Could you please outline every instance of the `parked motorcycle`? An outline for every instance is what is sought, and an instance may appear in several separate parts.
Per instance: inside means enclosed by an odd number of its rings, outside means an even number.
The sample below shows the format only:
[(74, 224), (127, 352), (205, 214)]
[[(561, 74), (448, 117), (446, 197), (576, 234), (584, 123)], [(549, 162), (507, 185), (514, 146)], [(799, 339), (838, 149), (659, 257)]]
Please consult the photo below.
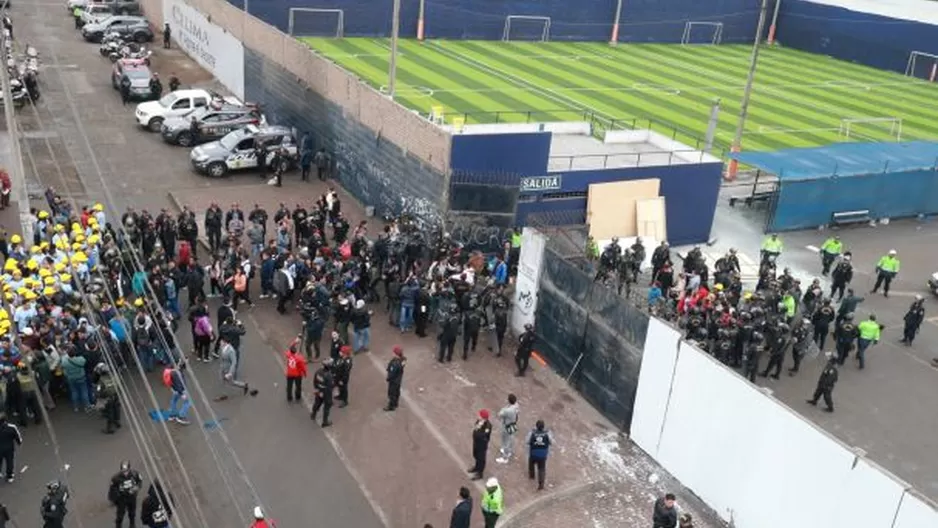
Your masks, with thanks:
[(926, 282), (930, 292), (934, 295), (938, 296), (938, 272), (932, 274), (930, 278)]
[[(11, 97), (14, 107), (18, 108), (23, 106), (28, 100), (28, 94), (22, 82), (18, 79), (10, 79)], [(5, 98), (3, 97), (2, 90), (0, 90), (0, 108), (5, 102)]]

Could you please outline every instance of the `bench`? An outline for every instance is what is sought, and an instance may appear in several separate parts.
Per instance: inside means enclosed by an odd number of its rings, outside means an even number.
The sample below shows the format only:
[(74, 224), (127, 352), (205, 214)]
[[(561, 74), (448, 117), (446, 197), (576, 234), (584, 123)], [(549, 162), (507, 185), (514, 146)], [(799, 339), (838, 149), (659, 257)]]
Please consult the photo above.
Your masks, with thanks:
[(755, 192), (748, 196), (742, 197), (731, 197), (729, 200), (729, 206), (734, 207), (738, 201), (742, 201), (747, 206), (751, 208), (754, 203), (766, 202), (771, 198), (775, 191), (765, 191), (763, 192)]
[(855, 210), (853, 211), (833, 212), (831, 223), (833, 225), (844, 225), (860, 223), (869, 223), (871, 220), (869, 210)]

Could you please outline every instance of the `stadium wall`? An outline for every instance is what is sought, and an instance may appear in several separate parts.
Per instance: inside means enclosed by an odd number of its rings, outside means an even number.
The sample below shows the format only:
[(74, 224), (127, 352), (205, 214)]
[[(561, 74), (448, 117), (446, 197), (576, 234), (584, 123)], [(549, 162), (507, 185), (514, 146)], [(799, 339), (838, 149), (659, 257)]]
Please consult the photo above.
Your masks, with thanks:
[[(778, 23), (777, 37), (782, 45), (874, 67), (904, 73), (911, 52), (916, 50), (938, 55), (938, 26), (918, 21), (853, 10), (843, 6), (823, 4), (804, 0), (784, 0), (781, 5)], [(928, 77), (933, 61), (923, 62), (922, 70), (915, 73), (920, 77)], [(927, 8), (934, 9), (933, 2), (921, 2)]]
[[(544, 16), (551, 17), (551, 40), (608, 41), (611, 36), (617, 1), (613, 0), (597, 0), (577, 3), (563, 0), (425, 0), (425, 31), (428, 38), (497, 40), (502, 38), (506, 17), (510, 15)], [(624, 2), (620, 22), (619, 40), (643, 42), (680, 42), (687, 20), (720, 22), (724, 23), (723, 42), (751, 42), (755, 29), (760, 5), (758, 0), (722, 0), (703, 2), (696, 0), (636, 0)], [(386, 37), (390, 35), (392, 2), (371, 0), (273, 0), (247, 4), (251, 14), (286, 31), (290, 8), (344, 9), (345, 36)], [(303, 15), (296, 20), (297, 34), (313, 36), (328, 36), (335, 31), (335, 18), (329, 15)], [(407, 38), (416, 37), (419, 0), (401, 0), (401, 36)], [(531, 38), (540, 36), (541, 23), (518, 21), (512, 32), (514, 38)], [(695, 32), (694, 40), (704, 42), (709, 40), (709, 31), (701, 28), (700, 33)], [(228, 0), (239, 9), (245, 4), (239, 0)]]
[[(244, 90), (246, 98), (261, 103), (270, 122), (296, 127), (299, 132), (312, 132), (316, 146), (324, 146), (333, 153), (340, 183), (365, 206), (374, 206), (378, 214), (409, 214), (428, 225), (440, 225), (447, 209), (449, 185), (451, 136), (439, 127), (389, 99), (343, 69), (315, 54), (306, 46), (259, 19), (249, 16), (222, 0), (192, 0), (186, 3), (205, 17), (206, 21), (226, 32), (242, 43), (244, 48)], [(152, 23), (163, 23), (163, 9), (161, 0), (143, 0), (143, 7)], [(210, 71), (219, 78), (221, 72)]]
[[(725, 519), (741, 527), (780, 528), (823, 528), (833, 526), (861, 526), (871, 528), (922, 528), (938, 526), (938, 508), (899, 479), (816, 426), (762, 390), (683, 340), (678, 330), (655, 318), (648, 324), (634, 400), (630, 438)], [(805, 489), (827, 490), (819, 494), (804, 494)], [(851, 504), (847, 508), (830, 507), (834, 504)]]

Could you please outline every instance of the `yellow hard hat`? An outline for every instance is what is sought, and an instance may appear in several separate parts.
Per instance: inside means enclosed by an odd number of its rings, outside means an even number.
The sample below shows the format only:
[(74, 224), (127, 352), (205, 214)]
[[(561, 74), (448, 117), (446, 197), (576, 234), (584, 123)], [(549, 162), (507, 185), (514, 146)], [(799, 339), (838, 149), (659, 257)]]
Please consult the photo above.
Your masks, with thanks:
[(50, 286), (46, 287), (45, 287), (43, 291), (43, 295), (47, 296), (51, 296), (55, 294), (56, 293), (56, 289)]
[(12, 322), (9, 320), (3, 320), (5, 321), (0, 321), (0, 327), (9, 329), (12, 325)]
[(17, 268), (12, 271), (14, 279), (15, 278), (20, 277), (22, 277), (22, 272), (19, 268)]
[(39, 245), (40, 249), (43, 250), (47, 249), (50, 245), (49, 242), (45, 241), (42, 241)]
[(72, 257), (72, 261), (80, 263), (85, 262), (88, 260), (86, 255), (83, 252), (79, 251)]
[(60, 275), (60, 279), (63, 283), (67, 283), (71, 282), (72, 278), (70, 274), (65, 273)]
[(27, 264), (27, 268), (30, 270), (35, 270), (38, 268), (38, 264), (34, 260), (30, 260)]
[(137, 298), (134, 302), (134, 306), (139, 307), (140, 307), (144, 306), (144, 302), (142, 298)]
[(5, 296), (6, 300), (11, 301), (13, 300), (14, 296), (12, 293), (8, 292), (7, 291), (4, 295), (4, 298)]
[(13, 236), (12, 234), (10, 241), (14, 244), (18, 244), (22, 242), (22, 239), (20, 235), (16, 234), (14, 234)]
[(71, 230), (74, 232), (79, 232), (83, 231), (81, 226), (78, 222), (74, 222), (71, 226)]
[(38, 273), (40, 277), (48, 277), (51, 275), (51, 271), (45, 268), (41, 268)]
[(39, 219), (44, 219), (49, 217), (49, 213), (47, 211), (41, 210), (43, 211), (39, 211), (38, 216)]
[(4, 283), (2, 288), (4, 292), (9, 291), (13, 288), (12, 287), (9, 283)]
[(36, 254), (40, 253), (41, 249), (40, 248), (38, 245), (34, 245), (30, 247), (30, 253), (32, 254)]
[(23, 297), (27, 300), (33, 300), (37, 298), (37, 294), (30, 290), (29, 290), (27, 292), (23, 294)]
[(9, 271), (17, 270), (18, 269), (18, 265), (17, 261), (13, 258), (8, 258), (5, 263), (4, 266), (4, 270)]
[(86, 238), (84, 235), (80, 234), (79, 235), (75, 237), (75, 242), (80, 243), (84, 242)]
[(55, 263), (53, 266), (55, 271), (57, 272), (61, 272), (65, 270), (67, 266), (63, 263), (59, 262), (60, 263)]
[(82, 247), (82, 244), (78, 242), (74, 242), (71, 246), (71, 248), (75, 251), (80, 251)]
[(123, 306), (125, 301), (123, 297), (119, 297), (121, 298), (116, 299), (115, 303), (118, 307)]
[(92, 245), (97, 245), (100, 241), (100, 237), (97, 235), (93, 235), (89, 237), (88, 238), (88, 243)]
[(6, 309), (0, 308), (0, 322), (9, 320), (9, 314)]
[(743, 298), (747, 300), (751, 298), (752, 296), (752, 292), (745, 292), (743, 296)]
[(102, 204), (100, 203), (96, 203), (93, 207), (94, 210), (100, 212), (104, 209)]
[(56, 224), (55, 229), (55, 231), (60, 232), (64, 232), (65, 230), (65, 226), (61, 224)]
[(54, 285), (56, 282), (56, 278), (51, 276), (46, 276), (43, 281), (45, 285)]

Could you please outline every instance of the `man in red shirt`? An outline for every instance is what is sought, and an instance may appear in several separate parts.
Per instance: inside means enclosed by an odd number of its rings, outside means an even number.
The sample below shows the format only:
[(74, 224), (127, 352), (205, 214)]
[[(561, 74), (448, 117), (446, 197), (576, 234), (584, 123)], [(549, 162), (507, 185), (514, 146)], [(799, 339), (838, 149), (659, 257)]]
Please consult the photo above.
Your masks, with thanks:
[(5, 170), (0, 169), (0, 210), (4, 209), (10, 205), (10, 196), (12, 188), (11, 178)]
[(298, 344), (301, 336), (297, 336), (291, 344), (285, 355), (286, 363), (286, 383), (287, 401), (291, 402), (295, 401), (300, 402), (302, 399), (302, 379), (307, 376), (307, 365), (306, 360), (302, 355), (298, 353)]

